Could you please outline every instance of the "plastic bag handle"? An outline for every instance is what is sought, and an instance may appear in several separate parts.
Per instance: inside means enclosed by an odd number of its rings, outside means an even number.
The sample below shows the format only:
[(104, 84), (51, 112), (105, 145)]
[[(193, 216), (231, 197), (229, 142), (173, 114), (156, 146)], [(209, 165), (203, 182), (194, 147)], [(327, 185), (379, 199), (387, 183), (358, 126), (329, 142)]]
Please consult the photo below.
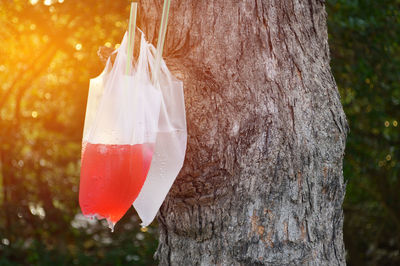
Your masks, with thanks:
[(149, 47), (148, 49), (149, 44), (146, 41), (144, 37), (144, 33), (138, 28), (138, 29), (141, 33), (140, 53), (139, 54), (137, 66), (137, 72), (140, 73), (147, 75), (150, 80), (149, 74), (148, 76), (149, 70), (149, 66), (150, 64), (150, 69), (152, 68), (152, 64), (151, 59), (149, 55)]
[[(140, 47), (140, 52), (137, 65), (137, 71), (138, 73), (142, 73), (146, 75), (147, 75), (149, 79), (149, 73), (153, 74), (155, 70), (155, 61), (156, 49), (152, 44), (147, 42), (145, 39), (145, 34), (138, 28), (139, 32), (142, 34)], [(167, 77), (169, 82), (171, 82), (170, 79), (170, 73), (166, 65), (164, 60), (161, 58), (159, 65), (159, 69), (158, 78), (159, 80), (161, 76), (163, 73), (165, 77)]]

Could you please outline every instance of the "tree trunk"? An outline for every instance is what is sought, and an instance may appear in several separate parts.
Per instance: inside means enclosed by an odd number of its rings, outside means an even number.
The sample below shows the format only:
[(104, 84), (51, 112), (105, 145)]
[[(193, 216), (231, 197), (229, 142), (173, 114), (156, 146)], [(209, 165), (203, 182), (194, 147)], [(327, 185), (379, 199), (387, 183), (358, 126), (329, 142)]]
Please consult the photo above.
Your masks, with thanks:
[[(323, 1), (279, 0), (240, 1), (236, 0), (182, 1), (172, 0), (164, 57), (175, 75), (184, 81), (184, 87), (189, 137), (185, 164), (158, 215), (160, 235), (157, 257), (162, 265), (344, 265), (345, 261), (342, 227), (343, 220), (342, 203), (345, 192), (342, 169), (346, 135), (348, 128), (336, 85), (330, 69), (326, 15)], [(140, 2), (140, 23), (151, 42), (156, 43), (163, 0), (153, 0)]]

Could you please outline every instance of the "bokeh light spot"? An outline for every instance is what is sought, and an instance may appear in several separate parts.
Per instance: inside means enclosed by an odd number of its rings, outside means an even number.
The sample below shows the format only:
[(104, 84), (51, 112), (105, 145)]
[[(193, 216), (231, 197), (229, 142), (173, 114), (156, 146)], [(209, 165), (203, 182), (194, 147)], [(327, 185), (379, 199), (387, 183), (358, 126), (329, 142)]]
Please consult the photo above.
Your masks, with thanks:
[(144, 234), (140, 233), (137, 233), (136, 236), (137, 239), (141, 241), (142, 240), (145, 238)]
[(33, 118), (37, 118), (38, 114), (37, 111), (32, 111), (31, 115)]
[(390, 124), (389, 121), (385, 121), (384, 125), (386, 126), (384, 127), (389, 127)]
[(80, 50), (82, 49), (82, 44), (79, 43), (75, 45), (75, 49), (79, 51)]

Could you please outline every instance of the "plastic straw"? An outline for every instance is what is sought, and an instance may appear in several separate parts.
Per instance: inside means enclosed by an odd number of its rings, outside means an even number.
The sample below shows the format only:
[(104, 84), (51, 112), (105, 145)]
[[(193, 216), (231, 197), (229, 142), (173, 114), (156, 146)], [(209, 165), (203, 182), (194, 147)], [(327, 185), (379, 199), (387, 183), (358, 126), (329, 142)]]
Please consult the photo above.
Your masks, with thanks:
[(128, 37), (127, 55), (126, 72), (125, 70), (126, 75), (129, 75), (131, 71), (134, 46), (135, 36), (136, 25), (137, 13), (137, 6), (138, 6), (137, 2), (133, 2), (131, 3), (130, 16), (129, 22)]
[(155, 64), (155, 68), (153, 72), (153, 82), (157, 87), (159, 72), (160, 66), (163, 50), (166, 32), (168, 19), (170, 4), (170, 0), (164, 0), (163, 11), (161, 21), (157, 46)]

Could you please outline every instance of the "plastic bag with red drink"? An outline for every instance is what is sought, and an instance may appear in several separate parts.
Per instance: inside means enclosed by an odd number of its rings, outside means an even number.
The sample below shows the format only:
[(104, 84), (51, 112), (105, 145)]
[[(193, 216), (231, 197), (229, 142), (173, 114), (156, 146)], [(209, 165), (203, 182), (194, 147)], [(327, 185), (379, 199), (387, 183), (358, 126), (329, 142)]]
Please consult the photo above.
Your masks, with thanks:
[(136, 67), (129, 73), (125, 72), (127, 61), (127, 33), (117, 51), (117, 56), (112, 66), (109, 58), (102, 74), (90, 81), (88, 101), (84, 128), (81, 167), (81, 173), (79, 199), (81, 208), (84, 215), (107, 219), (111, 228), (124, 215), (138, 195), (146, 178), (151, 162), (154, 151), (157, 133), (162, 95), (160, 89), (152, 85), (148, 67), (148, 55), (149, 51), (146, 45), (142, 46)]

